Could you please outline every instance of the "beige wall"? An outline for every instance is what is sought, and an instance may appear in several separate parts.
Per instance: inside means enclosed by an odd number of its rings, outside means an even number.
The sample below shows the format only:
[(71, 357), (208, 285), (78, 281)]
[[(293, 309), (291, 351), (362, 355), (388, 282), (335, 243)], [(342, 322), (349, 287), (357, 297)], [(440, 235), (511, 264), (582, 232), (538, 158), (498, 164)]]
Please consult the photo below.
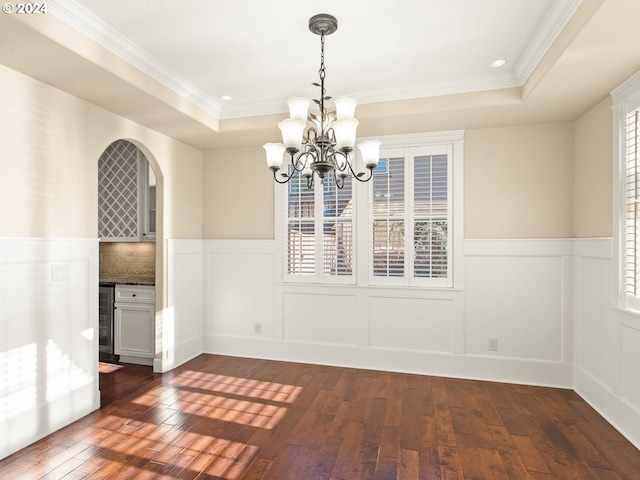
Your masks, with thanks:
[(159, 182), (164, 190), (164, 214), (161, 220), (165, 238), (201, 238), (202, 232), (202, 152), (90, 104), (7, 68), (0, 66), (0, 182), (0, 236), (23, 237), (97, 238), (97, 160), (107, 145), (119, 138), (129, 139), (142, 147), (160, 178)]
[(465, 134), (465, 238), (563, 238), (573, 236), (573, 154), (574, 144), (572, 123), (553, 123), (536, 125), (470, 130)]
[[(163, 191), (164, 212), (161, 220), (164, 238), (273, 238), (273, 179), (265, 166), (263, 149), (259, 146), (202, 152), (4, 67), (0, 67), (0, 107), (3, 112), (0, 131), (2, 186), (0, 190), (0, 236), (95, 238), (97, 226), (97, 157), (111, 141), (121, 138), (133, 140), (143, 148), (158, 175)], [(465, 143), (465, 238), (517, 238), (589, 236), (607, 236), (611, 234), (611, 123), (609, 103), (605, 101), (583, 116), (574, 124), (570, 122), (466, 130)]]
[[(571, 237), (573, 233), (573, 153), (574, 143), (572, 123), (554, 123), (538, 125), (468, 130), (465, 136), (465, 238), (540, 238)], [(253, 147), (206, 152), (204, 164), (204, 238), (273, 238), (273, 181), (264, 161), (264, 153), (262, 147)], [(237, 189), (237, 179), (242, 179), (243, 189)]]
[(264, 149), (260, 147), (249, 147), (205, 152), (204, 158), (203, 179), (204, 216), (203, 221), (204, 239), (274, 239), (273, 194), (274, 183), (271, 171), (266, 166)]
[(579, 118), (575, 123), (575, 237), (608, 237), (612, 235), (612, 191), (613, 159), (612, 155), (613, 145), (613, 123), (611, 98), (609, 96), (599, 104)]

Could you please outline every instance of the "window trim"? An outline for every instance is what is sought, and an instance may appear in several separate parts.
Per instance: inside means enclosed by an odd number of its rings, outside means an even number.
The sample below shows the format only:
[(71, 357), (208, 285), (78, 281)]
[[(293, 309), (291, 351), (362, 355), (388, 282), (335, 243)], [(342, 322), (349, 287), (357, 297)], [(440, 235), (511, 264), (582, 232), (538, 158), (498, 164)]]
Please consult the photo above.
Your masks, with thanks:
[[(448, 146), (451, 152), (449, 177), (450, 193), (449, 203), (451, 214), (449, 261), (450, 268), (447, 282), (439, 285), (408, 285), (404, 283), (395, 285), (371, 283), (370, 278), (371, 269), (369, 220), (370, 198), (370, 182), (364, 183), (354, 182), (353, 191), (353, 260), (354, 270), (351, 276), (329, 278), (317, 272), (313, 275), (297, 277), (286, 273), (287, 238), (286, 234), (287, 222), (286, 205), (288, 186), (273, 183), (274, 193), (274, 230), (276, 254), (275, 259), (275, 274), (277, 282), (290, 284), (353, 285), (360, 287), (387, 288), (413, 288), (447, 290), (464, 288), (464, 265), (463, 250), (464, 228), (464, 196), (463, 157), (464, 130), (447, 131), (412, 134), (381, 136), (375, 137), (381, 141), (383, 150), (399, 148), (443, 147)], [(362, 141), (368, 138), (364, 137), (357, 140)]]
[[(614, 182), (613, 188), (614, 192), (613, 211), (613, 240), (614, 276), (613, 303), (625, 310), (640, 311), (640, 296), (634, 296), (627, 293), (625, 280), (626, 262), (625, 248), (626, 214), (626, 159), (625, 150), (626, 118), (628, 114), (640, 108), (640, 72), (638, 72), (610, 93), (613, 103), (613, 160), (614, 170), (613, 174)], [(637, 239), (636, 244), (640, 243)]]

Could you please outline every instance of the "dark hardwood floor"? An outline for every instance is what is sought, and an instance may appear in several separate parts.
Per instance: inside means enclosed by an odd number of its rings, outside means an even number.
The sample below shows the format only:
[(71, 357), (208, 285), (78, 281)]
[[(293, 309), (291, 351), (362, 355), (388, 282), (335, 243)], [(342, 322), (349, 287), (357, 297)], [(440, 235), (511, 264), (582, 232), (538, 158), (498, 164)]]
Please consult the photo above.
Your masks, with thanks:
[(5, 479), (156, 479), (343, 479), (640, 479), (640, 452), (571, 390), (526, 386), (207, 355), (203, 355), (165, 375), (153, 374), (150, 368), (129, 365), (111, 374), (101, 374), (102, 409), (1, 461), (0, 478)]

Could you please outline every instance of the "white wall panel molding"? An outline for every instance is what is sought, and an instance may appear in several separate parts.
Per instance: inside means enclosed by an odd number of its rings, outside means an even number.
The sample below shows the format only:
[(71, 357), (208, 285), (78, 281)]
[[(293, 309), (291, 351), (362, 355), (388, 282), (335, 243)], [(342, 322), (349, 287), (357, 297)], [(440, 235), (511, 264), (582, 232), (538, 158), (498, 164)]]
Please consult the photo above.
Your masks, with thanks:
[[(471, 354), (519, 358), (573, 364), (573, 290), (574, 274), (573, 239), (481, 239), (477, 240), (465, 240), (466, 296), (465, 330), (466, 340), (466, 351)], [(488, 350), (488, 344), (497, 341), (497, 351)]]
[(345, 285), (290, 283), (276, 283), (276, 286), (280, 292), (285, 293), (313, 294), (318, 295), (363, 295), (369, 298), (378, 297), (417, 299), (446, 300), (462, 299), (463, 290), (450, 288), (397, 287), (381, 286), (367, 286)]
[(205, 290), (204, 335), (236, 335), (250, 338), (257, 335), (262, 338), (281, 338), (282, 326), (280, 320), (276, 322), (275, 310), (281, 307), (281, 300), (275, 294), (274, 254), (275, 244), (273, 240), (205, 240), (203, 244), (204, 258)]
[[(467, 275), (471, 261), (472, 278), (463, 289), (441, 289), (343, 285), (328, 285), (278, 282), (278, 255), (274, 240), (204, 240), (206, 302), (204, 351), (214, 353), (407, 372), (568, 387), (572, 385), (573, 239), (465, 241)], [(485, 289), (490, 298), (480, 310), (468, 304), (469, 294)], [(494, 328), (499, 339), (498, 351), (488, 351), (487, 338), (494, 335), (489, 327)], [(500, 265), (495, 279), (488, 279), (484, 273), (495, 270), (496, 261)], [(515, 292), (503, 289), (517, 284)], [(536, 341), (531, 341), (532, 332), (538, 332)]]
[(98, 371), (98, 239), (85, 239), (0, 238), (0, 373), (0, 448), (0, 459), (70, 423), (86, 415), (99, 407)]
[(333, 345), (347, 345), (356, 346), (358, 337), (357, 323), (357, 304), (355, 295), (328, 295), (288, 293), (283, 293), (283, 325), (282, 336), (285, 341), (294, 341)]
[(166, 372), (182, 364), (203, 352), (202, 340), (203, 336), (204, 301), (203, 268), (203, 244), (201, 240), (167, 239), (166, 243), (167, 287), (167, 306), (156, 314), (156, 337), (162, 339), (162, 344), (156, 348), (157, 355), (154, 361), (154, 372)]
[(638, 381), (640, 371), (640, 318), (631, 312), (617, 308), (614, 291), (615, 260), (612, 253), (613, 241), (610, 237), (609, 238), (576, 239), (574, 243), (575, 264), (574, 287), (574, 332), (575, 368), (573, 388), (592, 406), (634, 444), (640, 448), (640, 389)]
[(601, 238), (582, 238), (574, 239), (574, 255), (583, 258), (589, 258), (606, 260), (610, 260), (613, 258), (612, 249), (612, 237), (603, 237)]
[(637, 404), (633, 404), (613, 392), (608, 385), (582, 368), (576, 367), (574, 375), (575, 380), (574, 389), (581, 396), (601, 415), (631, 442), (638, 448), (640, 448), (640, 409)]

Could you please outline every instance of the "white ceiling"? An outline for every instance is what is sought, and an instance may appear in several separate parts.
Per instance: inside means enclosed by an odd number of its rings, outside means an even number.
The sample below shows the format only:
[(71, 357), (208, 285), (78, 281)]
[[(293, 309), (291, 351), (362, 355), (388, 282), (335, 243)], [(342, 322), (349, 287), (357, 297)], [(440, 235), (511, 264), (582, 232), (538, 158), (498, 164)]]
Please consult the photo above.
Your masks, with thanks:
[[(378, 102), (522, 86), (582, 2), (578, 0), (369, 0), (325, 0), (321, 2), (294, 0), (54, 0), (50, 5), (52, 14), (205, 110), (222, 119), (285, 112), (287, 97), (294, 95), (315, 97), (319, 94), (311, 82), (317, 82), (320, 59), (320, 38), (308, 30), (308, 18), (318, 13), (328, 13), (338, 17), (338, 32), (326, 38), (325, 56), (327, 93), (332, 96), (350, 94), (358, 97), (361, 103)], [(489, 64), (500, 57), (508, 61), (503, 68), (491, 68)], [(234, 99), (226, 102), (219, 98), (226, 93)]]

